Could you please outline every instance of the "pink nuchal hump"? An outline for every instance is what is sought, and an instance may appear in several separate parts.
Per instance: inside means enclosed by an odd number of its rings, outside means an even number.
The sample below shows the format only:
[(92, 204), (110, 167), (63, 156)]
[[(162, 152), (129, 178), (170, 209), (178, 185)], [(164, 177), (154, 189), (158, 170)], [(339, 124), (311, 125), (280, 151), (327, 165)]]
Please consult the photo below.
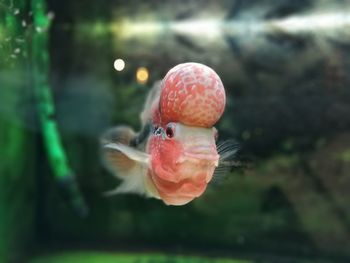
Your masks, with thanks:
[(224, 87), (219, 77), (214, 70), (202, 64), (196, 63), (186, 63), (178, 65), (170, 70), (165, 77), (162, 83), (160, 98), (160, 111), (162, 124), (173, 122), (180, 122), (189, 126), (210, 127), (214, 125), (220, 118), (224, 110), (226, 100)]

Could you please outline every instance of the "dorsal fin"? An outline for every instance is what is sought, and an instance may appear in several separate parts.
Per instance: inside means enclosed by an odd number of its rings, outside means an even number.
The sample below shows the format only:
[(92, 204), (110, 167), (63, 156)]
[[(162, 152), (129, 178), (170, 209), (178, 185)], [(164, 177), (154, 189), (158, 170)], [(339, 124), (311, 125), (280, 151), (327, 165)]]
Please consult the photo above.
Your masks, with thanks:
[(161, 85), (161, 81), (160, 80), (155, 82), (152, 88), (149, 92), (146, 100), (144, 106), (143, 110), (140, 115), (141, 122), (143, 127), (148, 123), (150, 123), (152, 119), (152, 115), (153, 115), (155, 110), (158, 109), (159, 105), (159, 101)]

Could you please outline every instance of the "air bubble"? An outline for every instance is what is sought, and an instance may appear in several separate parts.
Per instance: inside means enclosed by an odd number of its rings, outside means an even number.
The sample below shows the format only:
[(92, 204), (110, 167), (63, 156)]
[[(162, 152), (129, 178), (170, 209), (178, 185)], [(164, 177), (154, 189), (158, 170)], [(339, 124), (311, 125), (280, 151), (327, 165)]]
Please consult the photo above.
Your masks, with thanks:
[(15, 8), (14, 15), (18, 15), (20, 12), (21, 11), (17, 8), (16, 10)]

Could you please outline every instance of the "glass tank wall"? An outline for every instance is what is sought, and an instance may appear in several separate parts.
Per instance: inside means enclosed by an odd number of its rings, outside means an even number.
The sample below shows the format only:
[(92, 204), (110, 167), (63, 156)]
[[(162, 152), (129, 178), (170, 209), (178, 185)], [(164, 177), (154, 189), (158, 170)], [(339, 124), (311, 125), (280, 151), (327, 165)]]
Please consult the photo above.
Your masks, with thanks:
[[(151, 262), (225, 262), (221, 258), (236, 260), (231, 262), (347, 262), (350, 258), (350, 191), (350, 92), (349, 88), (350, 54), (350, 5), (349, 1), (283, 0), (246, 0), (224, 1), (204, 0), (182, 1), (108, 1), (0, 0), (0, 218), (0, 262), (41, 262)], [(224, 114), (216, 126), (219, 132), (219, 141), (234, 139), (239, 145), (240, 150), (236, 158), (247, 165), (229, 169), (225, 175), (214, 178), (203, 196), (184, 206), (167, 206), (161, 201), (129, 194), (106, 197), (104, 192), (114, 189), (120, 182), (103, 167), (99, 138), (106, 129), (121, 124), (140, 130), (139, 116), (148, 92), (174, 65), (190, 61), (202, 63), (213, 68), (221, 78), (226, 89), (227, 102)]]

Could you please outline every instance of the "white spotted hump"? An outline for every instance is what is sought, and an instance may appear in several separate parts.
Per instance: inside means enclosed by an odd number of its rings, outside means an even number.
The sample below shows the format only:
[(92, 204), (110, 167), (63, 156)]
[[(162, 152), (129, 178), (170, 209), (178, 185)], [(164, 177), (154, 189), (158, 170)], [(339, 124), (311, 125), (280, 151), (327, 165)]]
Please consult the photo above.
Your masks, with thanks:
[(223, 113), (226, 101), (225, 91), (221, 80), (215, 71), (209, 67), (202, 64), (190, 62), (178, 65), (169, 71), (162, 82), (159, 104), (162, 123), (165, 124), (169, 122), (180, 122), (190, 126), (207, 127), (212, 127), (219, 119)]

